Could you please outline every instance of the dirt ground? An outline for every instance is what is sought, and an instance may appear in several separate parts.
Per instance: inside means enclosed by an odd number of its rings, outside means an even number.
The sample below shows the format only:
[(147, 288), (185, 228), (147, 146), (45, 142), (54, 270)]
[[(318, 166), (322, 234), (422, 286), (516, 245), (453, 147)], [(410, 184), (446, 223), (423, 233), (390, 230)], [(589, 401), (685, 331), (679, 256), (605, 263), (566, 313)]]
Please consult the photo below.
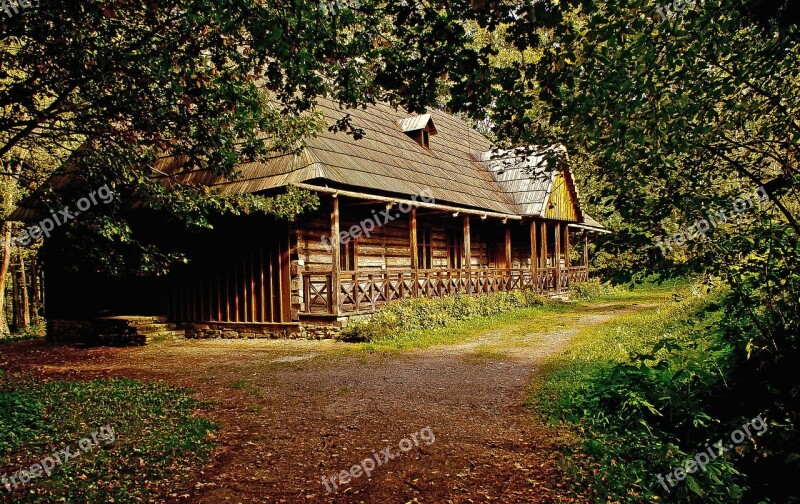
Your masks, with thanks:
[[(195, 483), (166, 497), (171, 501), (208, 503), (293, 502), (575, 502), (566, 495), (566, 481), (557, 464), (560, 433), (538, 422), (526, 404), (526, 389), (548, 356), (560, 351), (581, 328), (601, 324), (636, 307), (608, 305), (568, 316), (566, 326), (546, 333), (537, 332), (535, 319), (484, 333), (468, 343), (413, 351), (369, 353), (351, 350), (346, 343), (294, 341), (199, 341), (139, 348), (103, 348), (81, 349), (29, 341), (0, 346), (0, 364), (13, 372), (32, 372), (49, 378), (84, 379), (102, 377), (123, 377), (157, 381), (194, 390), (198, 399), (211, 403), (205, 415), (223, 426), (218, 435), (219, 448), (209, 466), (198, 470)], [(389, 446), (397, 456), (374, 469), (370, 477), (363, 475), (329, 493), (321, 478), (347, 469)], [(427, 427), (436, 436), (433, 443), (422, 443), (401, 454), (398, 443)], [(523, 333), (510, 344), (502, 336), (515, 329)]]

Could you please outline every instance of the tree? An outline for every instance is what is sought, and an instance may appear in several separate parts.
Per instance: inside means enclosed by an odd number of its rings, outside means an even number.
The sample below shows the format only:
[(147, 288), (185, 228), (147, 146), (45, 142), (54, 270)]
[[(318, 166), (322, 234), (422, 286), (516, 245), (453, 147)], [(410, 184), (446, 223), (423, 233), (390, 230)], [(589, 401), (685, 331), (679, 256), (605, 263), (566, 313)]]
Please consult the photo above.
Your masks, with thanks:
[[(603, 217), (612, 217), (616, 233), (600, 245), (616, 255), (619, 249), (629, 257), (625, 273), (629, 276), (644, 272), (704, 273), (723, 278), (731, 289), (719, 329), (725, 333), (724, 343), (736, 349), (724, 372), (726, 389), (709, 408), (727, 428), (752, 412), (773, 420), (774, 430), (758, 442), (758, 454), (747, 461), (747, 501), (793, 501), (799, 496), (783, 482), (797, 472), (799, 421), (797, 365), (800, 358), (800, 250), (798, 149), (800, 145), (800, 72), (797, 27), (786, 2), (769, 2), (773, 8), (757, 12), (753, 2), (679, 2), (682, 10), (639, 0), (613, 0), (606, 2), (535, 2), (511, 15), (507, 7), (493, 10), (486, 19), (513, 23), (502, 44), (521, 50), (538, 47), (542, 54), (534, 60), (492, 69), (495, 95), (491, 117), (499, 137), (515, 143), (542, 144), (561, 140), (567, 145), (578, 175), (590, 178), (594, 192), (589, 201), (607, 209)], [(660, 248), (661, 243), (694, 225), (690, 240)], [(760, 202), (740, 212), (742, 196)], [(710, 228), (698, 233), (701, 221)]]
[[(90, 261), (113, 273), (125, 269), (162, 271), (180, 256), (162, 252), (148, 243), (139, 243), (123, 212), (135, 201), (177, 217), (188, 227), (208, 227), (211, 213), (267, 212), (288, 218), (314, 203), (315, 197), (298, 191), (272, 200), (251, 195), (223, 196), (186, 182), (165, 185), (153, 178), (161, 173), (160, 159), (180, 159), (180, 171), (206, 170), (234, 179), (236, 164), (299, 148), (304, 140), (324, 127), (313, 110), (316, 97), (325, 96), (351, 108), (384, 99), (416, 109), (430, 104), (440, 75), (454, 69), (464, 74), (480, 56), (473, 52), (455, 61), (448, 58), (447, 49), (463, 45), (467, 35), (459, 22), (458, 9), (470, 8), (462, 1), (454, 12), (439, 11), (435, 5), (368, 1), (354, 3), (331, 2), (228, 0), (101, 2), (64, 3), (44, 0), (4, 21), (0, 28), (0, 159), (8, 162), (30, 151), (49, 157), (48, 166), (69, 169), (71, 185), (55, 193), (38, 194), (53, 209), (106, 183), (118, 197), (102, 212), (89, 212), (71, 227), (94, 238)], [(24, 170), (4, 175), (18, 178), (26, 190), (40, 187), (41, 177)], [(334, 127), (358, 135), (346, 120)], [(128, 248), (131, 254), (108, 254), (112, 248)], [(139, 261), (123, 262), (114, 258), (140, 257)]]

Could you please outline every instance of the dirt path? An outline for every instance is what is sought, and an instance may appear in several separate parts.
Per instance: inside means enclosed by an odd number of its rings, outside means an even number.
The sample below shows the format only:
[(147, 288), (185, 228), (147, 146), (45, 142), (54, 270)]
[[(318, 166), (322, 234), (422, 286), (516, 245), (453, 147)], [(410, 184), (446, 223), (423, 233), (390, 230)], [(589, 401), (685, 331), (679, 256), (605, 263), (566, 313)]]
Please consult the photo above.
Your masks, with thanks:
[[(349, 351), (344, 343), (326, 342), (248, 341), (209, 341), (131, 349), (79, 349), (22, 343), (0, 347), (0, 363), (18, 371), (29, 370), (51, 376), (79, 378), (120, 376), (159, 381), (196, 390), (198, 398), (211, 402), (207, 415), (224, 426), (219, 435), (220, 448), (210, 466), (199, 471), (196, 486), (176, 491), (169, 500), (209, 503), (226, 502), (566, 502), (563, 479), (556, 465), (557, 434), (537, 422), (525, 404), (526, 386), (546, 357), (561, 350), (580, 329), (609, 321), (620, 314), (648, 306), (604, 305), (565, 314), (565, 328), (537, 334), (535, 320), (487, 332), (469, 343), (408, 352), (367, 354)], [(375, 468), (370, 478), (362, 476), (328, 494), (321, 478), (347, 469), (387, 447), (399, 455)], [(400, 454), (399, 442), (429, 427), (436, 439)]]

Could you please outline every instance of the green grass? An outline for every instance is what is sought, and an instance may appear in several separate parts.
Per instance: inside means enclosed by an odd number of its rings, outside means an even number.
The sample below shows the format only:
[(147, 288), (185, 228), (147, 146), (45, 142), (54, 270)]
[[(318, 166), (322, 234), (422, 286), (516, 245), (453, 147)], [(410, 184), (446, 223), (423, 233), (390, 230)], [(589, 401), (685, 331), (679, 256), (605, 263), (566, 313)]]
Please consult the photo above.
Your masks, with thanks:
[(617, 502), (636, 502), (660, 500), (680, 502), (733, 502), (739, 490), (731, 464), (724, 459), (708, 467), (706, 472), (689, 476), (683, 484), (667, 495), (657, 486), (656, 477), (678, 466), (715, 434), (709, 430), (715, 421), (705, 413), (724, 379), (721, 369), (731, 349), (720, 343), (720, 334), (716, 328), (721, 316), (717, 301), (721, 293), (703, 294), (685, 284), (678, 284), (675, 294), (649, 289), (644, 297), (654, 301), (661, 298), (656, 308), (624, 314), (604, 324), (586, 328), (576, 335), (567, 351), (550, 359), (530, 387), (530, 405), (557, 429), (567, 428), (574, 435), (575, 445), (565, 448), (564, 469), (572, 477), (575, 489), (584, 499)]
[(394, 328), (375, 340), (354, 345), (356, 349), (368, 352), (395, 352), (399, 350), (422, 349), (437, 345), (459, 344), (472, 340), (490, 331), (496, 343), (487, 351), (499, 351), (499, 347), (531, 345), (530, 335), (534, 333), (543, 334), (568, 327), (576, 318), (594, 311), (605, 312), (611, 309), (641, 304), (663, 303), (669, 300), (676, 289), (688, 289), (686, 282), (680, 281), (672, 281), (661, 285), (649, 284), (632, 289), (625, 287), (607, 288), (588, 299), (584, 299), (569, 303), (554, 301), (546, 301), (543, 305), (514, 309), (500, 314), (471, 318), (451, 323), (449, 325), (417, 330), (398, 330)]
[(8, 336), (0, 336), (0, 345), (10, 343), (27, 340), (38, 339), (44, 339), (46, 329), (45, 325), (31, 325), (25, 332), (7, 335)]
[(144, 501), (188, 479), (210, 457), (216, 425), (196, 415), (203, 406), (191, 397), (187, 391), (174, 389), (161, 385), (128, 380), (58, 381), (37, 384), (24, 380), (16, 380), (0, 388), (0, 476), (16, 473), (49, 456), (55, 451), (71, 447), (73, 453), (79, 451), (78, 442), (107, 425), (112, 427), (115, 439), (113, 444), (98, 446), (56, 468), (50, 476), (43, 475), (19, 488), (13, 498), (19, 502), (119, 502)]

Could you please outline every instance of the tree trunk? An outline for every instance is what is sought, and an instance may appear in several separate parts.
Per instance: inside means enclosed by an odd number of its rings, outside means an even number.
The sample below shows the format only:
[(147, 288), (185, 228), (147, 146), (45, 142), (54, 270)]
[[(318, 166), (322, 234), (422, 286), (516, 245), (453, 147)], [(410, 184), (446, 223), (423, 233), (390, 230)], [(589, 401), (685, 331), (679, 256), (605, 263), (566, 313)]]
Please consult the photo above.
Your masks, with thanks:
[(30, 312), (31, 314), (27, 277), (23, 254), (19, 250), (18, 255), (18, 261), (20, 280), (20, 304), (21, 326), (20, 328), (24, 333), (30, 329), (31, 321)]
[(9, 328), (6, 313), (6, 284), (9, 268), (11, 256), (11, 232), (10, 223), (5, 222), (0, 229), (0, 239), (2, 239), (2, 261), (0, 261), (0, 336), (9, 335)]
[(32, 320), (34, 324), (38, 325), (41, 321), (41, 317), (43, 309), (42, 302), (42, 298), (40, 290), (39, 271), (37, 258), (37, 254), (35, 252), (31, 257), (31, 291), (32, 295), (31, 308)]
[(19, 273), (16, 266), (12, 264), (10, 271), (12, 279), (12, 307), (13, 319), (12, 323), (14, 332), (19, 332), (22, 319), (20, 311), (19, 281)]

